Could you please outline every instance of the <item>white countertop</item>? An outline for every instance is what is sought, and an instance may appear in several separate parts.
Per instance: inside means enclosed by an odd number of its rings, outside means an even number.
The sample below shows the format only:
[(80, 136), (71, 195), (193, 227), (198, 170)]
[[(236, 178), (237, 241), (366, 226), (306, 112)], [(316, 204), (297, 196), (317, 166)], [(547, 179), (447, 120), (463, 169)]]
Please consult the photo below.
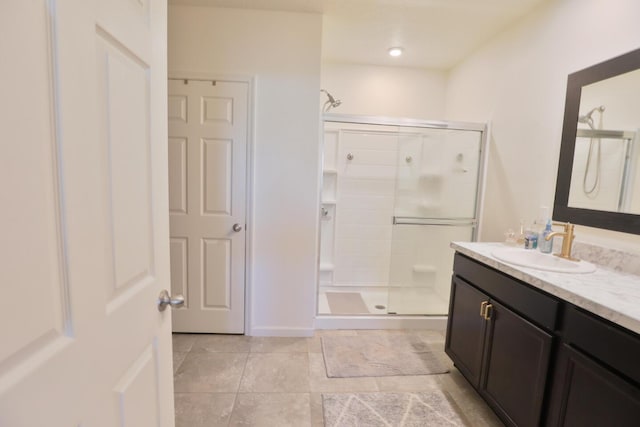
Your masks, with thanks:
[(573, 274), (552, 272), (517, 266), (499, 260), (491, 255), (495, 249), (508, 246), (502, 243), (468, 242), (452, 242), (451, 247), (457, 251), (524, 282), (611, 321), (640, 335), (640, 276), (616, 271), (598, 265), (596, 272), (584, 274)]

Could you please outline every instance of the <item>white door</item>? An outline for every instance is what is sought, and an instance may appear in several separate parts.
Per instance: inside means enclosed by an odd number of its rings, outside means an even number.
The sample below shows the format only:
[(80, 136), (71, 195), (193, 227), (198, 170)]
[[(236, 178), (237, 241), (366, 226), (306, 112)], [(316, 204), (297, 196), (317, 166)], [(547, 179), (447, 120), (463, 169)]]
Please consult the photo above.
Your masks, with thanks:
[(169, 286), (169, 257), (166, 137), (166, 5), (164, 1), (140, 0), (5, 0), (0, 7), (0, 58), (0, 130), (0, 222), (2, 230), (0, 253), (0, 279), (3, 303), (0, 312), (0, 425), (9, 427), (62, 426), (174, 426), (170, 327), (171, 311), (158, 312), (157, 299), (161, 289)]
[(169, 83), (168, 111), (169, 121), (169, 196), (171, 248), (171, 287), (173, 293), (184, 294), (187, 308), (174, 312), (173, 331), (181, 332), (244, 333), (244, 325), (247, 146), (249, 91), (247, 82), (217, 80), (215, 81), (171, 79)]

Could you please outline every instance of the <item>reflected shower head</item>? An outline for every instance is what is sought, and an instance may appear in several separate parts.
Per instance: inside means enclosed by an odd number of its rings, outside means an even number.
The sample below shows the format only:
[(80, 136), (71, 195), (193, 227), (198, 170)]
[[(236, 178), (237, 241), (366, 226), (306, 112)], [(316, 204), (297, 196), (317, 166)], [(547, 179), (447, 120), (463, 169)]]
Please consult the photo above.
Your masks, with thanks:
[(605, 106), (601, 105), (592, 109), (586, 114), (578, 117), (578, 122), (580, 123), (584, 123), (588, 124), (589, 127), (593, 129), (594, 127), (593, 119), (592, 117), (593, 113), (597, 111), (602, 114), (605, 110)]
[(323, 111), (326, 112), (330, 110), (331, 108), (335, 108), (341, 105), (342, 101), (334, 98), (329, 92), (323, 89), (319, 90), (327, 95), (328, 99), (323, 106)]

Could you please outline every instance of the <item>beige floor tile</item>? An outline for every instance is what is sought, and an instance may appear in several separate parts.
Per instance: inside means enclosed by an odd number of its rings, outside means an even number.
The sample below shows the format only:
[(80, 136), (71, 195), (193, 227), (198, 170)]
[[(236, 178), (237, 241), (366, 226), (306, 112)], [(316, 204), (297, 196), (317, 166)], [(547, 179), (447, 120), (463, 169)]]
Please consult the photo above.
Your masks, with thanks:
[(486, 427), (492, 427), (503, 426), (503, 424), (475, 390), (468, 384), (449, 386), (447, 392), (452, 399), (463, 412), (466, 418), (470, 421), (473, 426)]
[(310, 379), (310, 390), (313, 392), (359, 392), (378, 391), (378, 387), (375, 378), (371, 377), (347, 378), (327, 378), (323, 355), (316, 353), (309, 353)]
[(174, 350), (173, 355), (173, 373), (175, 374), (180, 366), (183, 362), (185, 358), (188, 353), (186, 352), (175, 352)]
[(175, 393), (175, 416), (176, 427), (198, 427), (227, 426), (230, 419), (236, 397), (236, 393)]
[(462, 411), (465, 417), (470, 421), (473, 426), (486, 427), (492, 427), (503, 426), (503, 424), (474, 389), (470, 387), (456, 388), (447, 392), (451, 398)]
[(190, 352), (185, 359), (175, 375), (174, 380), (174, 387), (176, 392), (237, 392), (246, 362), (248, 353), (224, 353)]
[(478, 422), (468, 417), (468, 414), (460, 408), (460, 407), (447, 391), (440, 390), (447, 399), (451, 407), (454, 411), (463, 421), (465, 426), (472, 427), (478, 427)]
[(240, 386), (239, 392), (309, 392), (309, 362), (308, 353), (251, 353), (249, 355)]
[(307, 353), (308, 349), (307, 338), (289, 337), (254, 337), (251, 342), (251, 353)]
[(276, 427), (304, 427), (311, 426), (311, 409), (309, 393), (238, 393), (235, 405), (229, 425), (230, 426)]
[(173, 347), (173, 351), (184, 352), (188, 352), (191, 350), (194, 343), (199, 335), (199, 334), (174, 333), (172, 336)]
[(324, 427), (325, 425), (324, 420), (322, 398), (322, 393), (310, 393), (311, 424), (312, 427)]
[(321, 336), (351, 336), (373, 334), (416, 334), (436, 350), (444, 347), (444, 332), (429, 330), (319, 330), (311, 338), (253, 337), (211, 334), (173, 334), (176, 401), (176, 425), (193, 427), (225, 425), (278, 426), (323, 426), (322, 393), (377, 392), (415, 392), (439, 389), (449, 396), (450, 400), (471, 427), (501, 427), (502, 423), (445, 355), (442, 361), (451, 369), (450, 373), (437, 375), (346, 378), (327, 378), (321, 344)]
[(447, 368), (450, 372), (454, 370), (457, 371), (457, 369), (454, 365), (453, 362), (444, 351), (444, 345), (441, 346), (443, 347), (433, 346), (430, 342), (429, 344), (431, 347), (436, 353), (438, 359), (442, 364), (443, 366)]
[(441, 375), (421, 375), (417, 376), (413, 375), (409, 375), (405, 376), (396, 376), (376, 377), (375, 380), (380, 391), (391, 392), (414, 392), (427, 391), (435, 389), (442, 389), (441, 382), (437, 377)]
[(307, 338), (307, 344), (308, 352), (311, 353), (322, 353), (321, 337), (319, 336), (315, 336), (313, 337)]
[(474, 427), (504, 427), (504, 424), (500, 420), (490, 408), (485, 404), (477, 409), (473, 410), (468, 410), (463, 413), (466, 419), (470, 421), (470, 425)]
[(220, 352), (239, 353), (249, 353), (251, 346), (251, 337), (240, 335), (200, 334), (193, 345), (191, 352), (192, 351)]
[(357, 335), (380, 335), (401, 334), (406, 334), (411, 332), (410, 330), (398, 329), (380, 330), (372, 329), (370, 330), (358, 330), (356, 331)]
[(444, 343), (446, 336), (446, 331), (442, 330), (415, 330), (411, 332), (414, 333), (426, 339), (433, 340), (440, 340)]
[(357, 335), (358, 331), (356, 330), (316, 330), (314, 336), (320, 336), (318, 337), (325, 336), (353, 336)]
[(460, 372), (457, 368), (451, 367), (450, 371), (448, 375), (438, 375), (437, 379), (441, 382), (443, 390), (450, 391), (465, 391), (472, 390), (472, 387), (466, 379)]

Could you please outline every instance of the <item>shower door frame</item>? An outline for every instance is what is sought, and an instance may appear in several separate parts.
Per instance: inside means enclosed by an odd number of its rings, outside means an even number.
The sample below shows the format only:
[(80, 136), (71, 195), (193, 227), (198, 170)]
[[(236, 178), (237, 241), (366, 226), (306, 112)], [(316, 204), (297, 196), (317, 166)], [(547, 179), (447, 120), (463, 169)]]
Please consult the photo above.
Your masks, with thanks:
[[(489, 125), (482, 123), (413, 119), (409, 118), (398, 118), (382, 116), (368, 116), (328, 113), (323, 113), (322, 117), (320, 153), (321, 160), (319, 171), (319, 195), (318, 206), (322, 209), (322, 197), (324, 154), (324, 126), (325, 122), (338, 123), (406, 127), (430, 129), (472, 131), (480, 132), (480, 148), (473, 230), (472, 235), (472, 241), (476, 241), (481, 234), (481, 224), (479, 220), (482, 214), (484, 205), (484, 193), (486, 178), (486, 163), (488, 159), (487, 139)], [(318, 216), (317, 238), (318, 246), (317, 255), (316, 312), (315, 329), (339, 329), (343, 328), (362, 329), (376, 329), (425, 328), (446, 329), (446, 315), (404, 315), (400, 314), (336, 315), (319, 313), (321, 235), (322, 215)]]

